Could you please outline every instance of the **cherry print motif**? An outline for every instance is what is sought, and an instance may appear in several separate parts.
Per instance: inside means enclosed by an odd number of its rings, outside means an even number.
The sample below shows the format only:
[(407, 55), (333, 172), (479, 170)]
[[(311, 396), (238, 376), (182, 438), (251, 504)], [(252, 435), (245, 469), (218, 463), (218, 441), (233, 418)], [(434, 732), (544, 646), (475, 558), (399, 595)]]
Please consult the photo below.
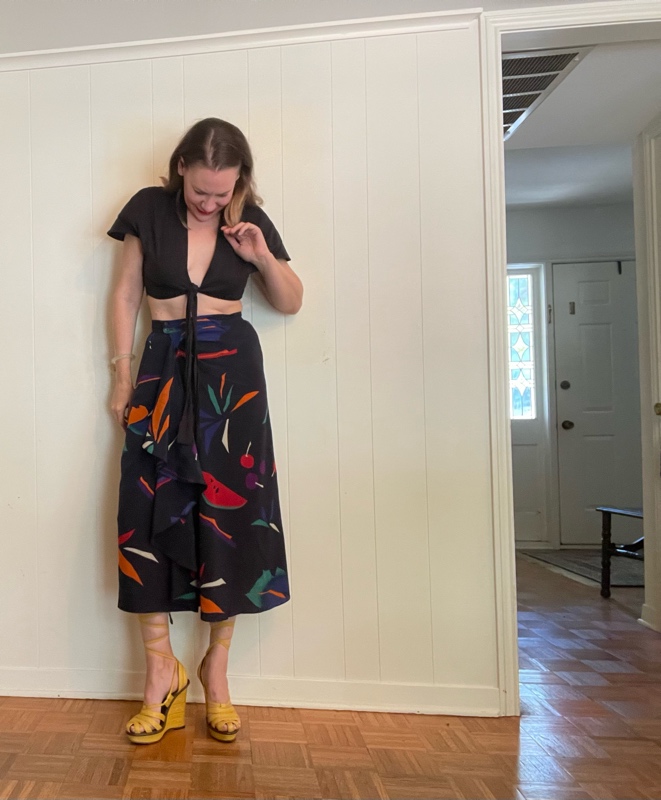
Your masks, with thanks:
[(254, 464), (254, 457), (251, 455), (249, 455), (249, 450), (251, 445), (251, 441), (248, 446), (247, 450), (245, 454), (240, 457), (240, 462), (243, 467), (247, 469), (251, 469)]
[(258, 482), (258, 478), (257, 474), (251, 472), (247, 474), (246, 479), (246, 485), (248, 489), (254, 489), (257, 487), (264, 488), (263, 485)]

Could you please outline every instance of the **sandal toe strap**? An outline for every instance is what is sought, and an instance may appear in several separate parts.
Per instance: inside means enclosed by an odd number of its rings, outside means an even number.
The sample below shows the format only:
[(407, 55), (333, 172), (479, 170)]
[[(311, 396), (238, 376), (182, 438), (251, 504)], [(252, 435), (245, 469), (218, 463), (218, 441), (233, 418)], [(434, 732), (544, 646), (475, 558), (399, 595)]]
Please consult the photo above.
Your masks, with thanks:
[[(130, 719), (126, 726), (129, 733), (133, 727), (133, 733), (149, 733), (154, 732), (161, 728), (166, 716), (160, 710), (161, 704), (149, 705), (145, 704), (138, 713)], [(136, 730), (137, 725), (142, 727), (142, 731)]]
[(231, 703), (217, 703), (211, 702), (207, 704), (207, 721), (214, 728), (219, 729), (219, 726), (225, 724), (234, 724), (238, 729), (240, 719), (236, 711)]

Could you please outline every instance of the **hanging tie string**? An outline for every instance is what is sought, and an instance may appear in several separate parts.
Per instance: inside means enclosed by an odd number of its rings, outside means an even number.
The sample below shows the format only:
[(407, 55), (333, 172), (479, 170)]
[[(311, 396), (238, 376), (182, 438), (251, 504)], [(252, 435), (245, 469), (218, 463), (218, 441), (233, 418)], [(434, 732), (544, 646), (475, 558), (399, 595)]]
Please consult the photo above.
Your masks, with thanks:
[(197, 430), (199, 414), (198, 399), (198, 370), (196, 325), (197, 321), (197, 301), (198, 287), (194, 285), (187, 293), (185, 337), (185, 368), (184, 377), (185, 403), (177, 438), (182, 444), (195, 444), (195, 434)]

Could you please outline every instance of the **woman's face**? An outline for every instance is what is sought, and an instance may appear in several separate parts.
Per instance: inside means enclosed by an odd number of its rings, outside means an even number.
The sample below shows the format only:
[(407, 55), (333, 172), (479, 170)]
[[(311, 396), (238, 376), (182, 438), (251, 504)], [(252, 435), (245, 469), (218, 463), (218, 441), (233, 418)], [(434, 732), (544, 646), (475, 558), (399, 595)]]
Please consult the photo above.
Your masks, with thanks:
[(196, 164), (189, 167), (180, 163), (178, 169), (179, 173), (183, 178), (183, 195), (188, 210), (197, 221), (204, 222), (217, 219), (221, 210), (230, 202), (240, 170), (238, 166), (219, 170), (210, 169), (200, 164)]

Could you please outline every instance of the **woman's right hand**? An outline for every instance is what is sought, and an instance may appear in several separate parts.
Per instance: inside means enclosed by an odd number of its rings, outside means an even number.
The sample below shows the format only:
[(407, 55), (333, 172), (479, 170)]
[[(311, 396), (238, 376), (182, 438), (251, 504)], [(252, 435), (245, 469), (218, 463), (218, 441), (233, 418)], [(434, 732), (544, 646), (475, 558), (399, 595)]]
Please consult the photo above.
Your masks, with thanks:
[(111, 412), (113, 417), (121, 427), (125, 430), (127, 426), (127, 420), (129, 407), (134, 389), (132, 382), (130, 379), (116, 377), (110, 404)]

